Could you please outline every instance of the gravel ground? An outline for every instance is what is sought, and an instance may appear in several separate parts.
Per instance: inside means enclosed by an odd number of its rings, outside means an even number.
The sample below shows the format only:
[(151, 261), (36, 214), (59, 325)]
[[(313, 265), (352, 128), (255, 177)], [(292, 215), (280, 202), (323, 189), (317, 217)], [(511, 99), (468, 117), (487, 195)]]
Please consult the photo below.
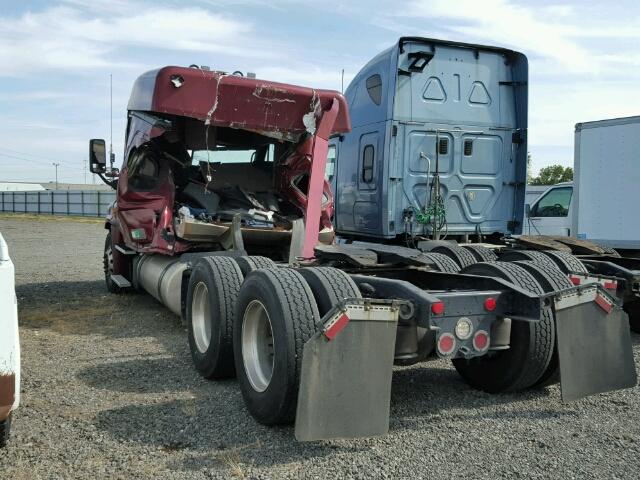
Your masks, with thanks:
[[(441, 361), (394, 371), (390, 434), (373, 439), (302, 444), (295, 442), (292, 428), (267, 428), (256, 423), (245, 411), (236, 381), (210, 382), (200, 378), (191, 365), (185, 331), (179, 320), (145, 294), (114, 296), (107, 294), (102, 280), (101, 257), (105, 233), (100, 223), (0, 216), (0, 226), (16, 265), (23, 358), (22, 404), (15, 414), (11, 447), (0, 453), (0, 477), (16, 479), (61, 478), (423, 478), (637, 478), (640, 467), (640, 388), (596, 396), (572, 404), (561, 404), (559, 388), (521, 394), (494, 396), (468, 389), (449, 364)], [(633, 335), (636, 363), (640, 360), (640, 336)]]

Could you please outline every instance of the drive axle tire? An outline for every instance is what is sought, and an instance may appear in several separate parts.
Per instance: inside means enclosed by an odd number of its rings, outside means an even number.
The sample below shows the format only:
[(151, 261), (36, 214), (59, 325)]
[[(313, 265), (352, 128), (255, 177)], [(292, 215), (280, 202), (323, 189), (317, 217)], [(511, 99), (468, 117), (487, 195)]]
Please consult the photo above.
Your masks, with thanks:
[(469, 251), (457, 245), (439, 245), (433, 248), (430, 252), (443, 254), (454, 260), (459, 267), (463, 268), (467, 267), (476, 263), (476, 259), (473, 254)]
[(497, 261), (498, 257), (494, 251), (488, 248), (481, 245), (473, 244), (463, 244), (459, 246), (468, 251), (473, 255), (477, 262), (488, 262)]
[(510, 250), (501, 254), (498, 260), (502, 262), (527, 261), (532, 261), (539, 265), (545, 265), (550, 268), (556, 266), (555, 262), (541, 251), (537, 250)]
[(422, 255), (430, 260), (435, 264), (436, 270), (441, 272), (448, 273), (458, 273), (460, 270), (460, 266), (452, 259), (448, 256), (441, 253), (430, 252), (426, 252), (422, 254)]
[(295, 418), (304, 344), (315, 334), (320, 318), (312, 292), (302, 276), (292, 268), (258, 269), (248, 275), (239, 293), (233, 336), (236, 371), (245, 404), (252, 416), (259, 422), (266, 425), (292, 423)]
[(189, 278), (186, 303), (186, 317), (189, 345), (194, 365), (202, 376), (209, 379), (231, 378), (235, 375), (232, 335), (237, 298), (243, 278), (239, 266), (231, 257), (214, 256), (216, 257), (205, 257), (198, 261)]
[[(545, 372), (553, 355), (555, 336), (554, 321), (550, 310), (545, 309), (539, 322), (511, 321), (510, 349), (490, 352), (483, 356), (467, 359), (453, 359), (453, 365), (466, 382), (476, 388), (492, 393), (514, 391), (528, 388), (535, 384)], [(508, 281), (519, 287), (537, 294), (544, 293), (541, 285), (532, 275), (519, 265), (503, 262), (478, 263), (462, 270), (463, 273), (500, 278)]]
[(603, 250), (604, 254), (608, 256), (616, 257), (620, 258), (622, 256), (613, 248), (609, 247), (598, 244), (597, 245), (598, 247)]
[(342, 301), (346, 298), (361, 298), (361, 294), (358, 288), (349, 275), (342, 271), (332, 267), (308, 267), (297, 270), (302, 276), (310, 287), (317, 304), (320, 317), (322, 317)]
[[(541, 265), (534, 262), (524, 261), (514, 262), (524, 268), (536, 278), (546, 293), (557, 291), (573, 287), (573, 285), (566, 274), (561, 271), (556, 267), (550, 268), (545, 264)], [(539, 380), (533, 385), (536, 387), (545, 387), (559, 382), (560, 378), (559, 369), (559, 361), (557, 347), (557, 336), (556, 339), (553, 355), (547, 368)]]
[(275, 268), (276, 266), (275, 262), (269, 258), (261, 256), (241, 256), (234, 259), (239, 266), (244, 278), (252, 271), (262, 268)]
[(562, 271), (567, 274), (572, 272), (587, 273), (588, 271), (582, 262), (576, 257), (570, 253), (550, 250), (543, 250), (542, 253), (550, 258), (558, 267)]

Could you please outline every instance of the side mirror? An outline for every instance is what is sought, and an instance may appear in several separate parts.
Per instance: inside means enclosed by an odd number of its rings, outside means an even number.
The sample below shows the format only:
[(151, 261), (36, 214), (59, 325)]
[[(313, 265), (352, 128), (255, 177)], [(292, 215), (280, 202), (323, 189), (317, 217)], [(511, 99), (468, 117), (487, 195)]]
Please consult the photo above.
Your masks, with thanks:
[(525, 204), (525, 215), (528, 219), (531, 215), (531, 205), (529, 204)]
[(92, 173), (99, 174), (103, 174), (107, 171), (106, 162), (106, 145), (104, 139), (91, 139), (90, 142), (89, 154), (90, 170)]

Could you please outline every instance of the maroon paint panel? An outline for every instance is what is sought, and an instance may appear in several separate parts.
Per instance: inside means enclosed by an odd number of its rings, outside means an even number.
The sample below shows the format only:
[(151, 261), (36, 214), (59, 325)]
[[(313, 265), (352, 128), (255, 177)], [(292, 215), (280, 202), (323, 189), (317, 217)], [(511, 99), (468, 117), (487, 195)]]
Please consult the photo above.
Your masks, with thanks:
[[(143, 74), (135, 82), (128, 106), (128, 110), (160, 112), (194, 118), (204, 121), (209, 121), (212, 125), (245, 129), (282, 131), (301, 133), (307, 130), (302, 120), (304, 115), (315, 109), (314, 104), (317, 99), (322, 111), (331, 109), (334, 98), (339, 104), (339, 112), (332, 128), (332, 133), (345, 133), (351, 130), (351, 125), (345, 98), (337, 91), (321, 90), (256, 79), (252, 79), (192, 68), (177, 67), (169, 66)], [(171, 78), (182, 81), (181, 87), (176, 87)]]

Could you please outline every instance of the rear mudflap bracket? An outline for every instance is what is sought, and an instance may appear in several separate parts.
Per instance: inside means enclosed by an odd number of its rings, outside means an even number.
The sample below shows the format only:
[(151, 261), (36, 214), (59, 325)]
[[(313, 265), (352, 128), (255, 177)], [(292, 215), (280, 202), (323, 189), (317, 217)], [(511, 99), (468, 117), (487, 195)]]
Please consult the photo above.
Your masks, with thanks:
[(570, 280), (575, 286), (595, 283), (599, 284), (604, 288), (613, 292), (616, 292), (618, 288), (618, 279), (615, 277), (602, 275), (598, 275), (589, 273), (572, 273), (568, 275)]
[(354, 298), (345, 299), (345, 300), (328, 312), (323, 318), (321, 331), (327, 340), (333, 340), (347, 325), (350, 321), (371, 321), (396, 322), (398, 318), (398, 314), (402, 304), (406, 304), (410, 302), (398, 300), (385, 300)]
[(608, 314), (615, 308), (621, 308), (622, 304), (621, 300), (614, 296), (611, 292), (616, 290), (606, 288), (601, 282), (594, 282), (555, 292), (546, 297), (553, 299), (553, 305), (556, 312), (579, 305), (590, 302), (594, 302), (603, 310)]

